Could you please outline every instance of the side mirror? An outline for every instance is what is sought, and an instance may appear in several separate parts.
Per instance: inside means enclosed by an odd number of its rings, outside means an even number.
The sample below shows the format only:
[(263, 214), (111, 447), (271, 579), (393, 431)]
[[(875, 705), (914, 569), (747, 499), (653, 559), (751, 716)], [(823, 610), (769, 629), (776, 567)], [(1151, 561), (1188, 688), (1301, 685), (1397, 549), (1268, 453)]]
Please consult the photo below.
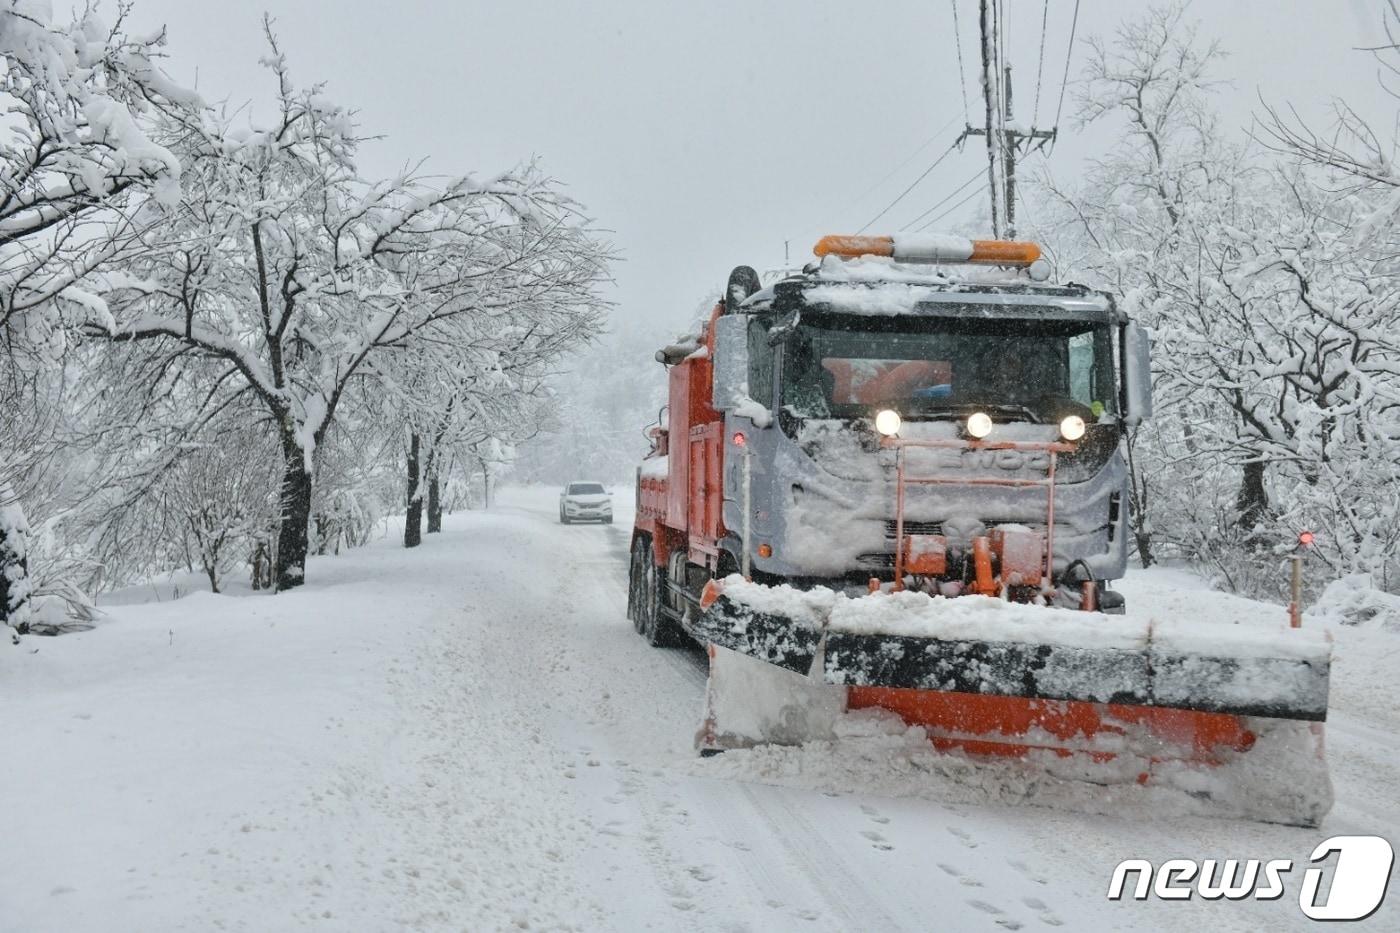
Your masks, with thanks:
[(1129, 322), (1122, 330), (1123, 423), (1129, 427), (1135, 427), (1151, 417), (1153, 408), (1151, 374), (1151, 330)]
[(719, 317), (715, 322), (715, 339), (713, 359), (713, 408), (722, 411), (732, 411), (745, 396), (748, 374), (747, 315), (727, 314)]

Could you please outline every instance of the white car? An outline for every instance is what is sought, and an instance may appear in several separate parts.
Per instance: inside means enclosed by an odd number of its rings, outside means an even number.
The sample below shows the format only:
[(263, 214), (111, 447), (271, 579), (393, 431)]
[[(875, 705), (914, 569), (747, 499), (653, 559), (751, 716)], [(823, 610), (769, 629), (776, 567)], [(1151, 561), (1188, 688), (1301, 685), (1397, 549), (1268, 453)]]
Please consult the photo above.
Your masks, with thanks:
[(560, 496), (559, 507), (559, 520), (561, 524), (569, 524), (576, 521), (599, 521), (609, 524), (613, 522), (611, 495), (600, 482), (572, 482), (565, 487)]

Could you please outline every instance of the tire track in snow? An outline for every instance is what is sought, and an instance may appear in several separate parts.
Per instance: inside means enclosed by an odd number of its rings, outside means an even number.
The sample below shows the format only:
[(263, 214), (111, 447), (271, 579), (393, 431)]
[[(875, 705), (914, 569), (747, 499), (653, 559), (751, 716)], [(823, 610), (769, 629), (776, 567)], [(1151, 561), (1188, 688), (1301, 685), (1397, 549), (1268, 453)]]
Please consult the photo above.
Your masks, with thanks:
[[(662, 927), (733, 928), (801, 928), (805, 929), (1056, 928), (1056, 924), (1122, 928), (1243, 930), (1305, 926), (1296, 904), (1110, 903), (1103, 898), (1113, 865), (1124, 858), (1292, 857), (1303, 865), (1313, 844), (1345, 825), (1383, 833), (1384, 805), (1363, 806), (1357, 769), (1375, 771), (1364, 755), (1352, 755), (1352, 746), (1368, 745), (1382, 771), (1393, 774), (1395, 739), (1377, 743), (1375, 728), (1338, 716), (1332, 753), (1339, 806), (1322, 831), (1200, 818), (1159, 820), (1067, 813), (1035, 807), (947, 805), (922, 797), (887, 800), (864, 793), (832, 798), (788, 787), (737, 783), (683, 774), (663, 750), (688, 739), (705, 681), (703, 653), (647, 649), (625, 619), (628, 529), (620, 523), (599, 535), (541, 535), (543, 548), (558, 546), (569, 566), (561, 582), (593, 601), (622, 660), (599, 669), (625, 678), (612, 692), (622, 706), (612, 722), (600, 723), (591, 740), (635, 765), (617, 773), (633, 785), (624, 803), (645, 859), (640, 873), (663, 891), (684, 891), (689, 909), (646, 919)], [(862, 804), (896, 819), (873, 826)], [(651, 746), (626, 745), (628, 733), (648, 736)], [(576, 585), (577, 575), (592, 576), (592, 585)]]
[[(724, 782), (686, 776), (666, 778), (663, 772), (643, 782), (648, 793), (632, 795), (652, 858), (653, 873), (664, 891), (692, 909), (697, 869), (712, 876), (703, 883), (707, 889), (718, 887), (731, 903), (747, 905), (744, 916), (777, 916), (818, 929), (921, 929), (927, 926), (926, 905), (902, 919), (886, 910), (876, 892), (881, 891), (877, 864), (874, 878), (849, 862), (851, 847), (859, 841), (858, 857), (884, 852), (854, 833), (831, 836), (819, 830), (803, 811), (809, 801), (826, 801), (816, 793), (787, 788)], [(615, 525), (607, 528), (607, 549), (614, 566), (598, 575), (601, 563), (589, 548), (590, 537), (568, 535), (569, 526), (558, 527), (559, 551), (567, 553), (570, 569), (593, 577), (595, 603), (624, 618), (630, 534)], [(701, 648), (688, 647), (676, 649), (647, 649), (654, 671), (675, 670), (690, 687), (673, 693), (685, 695), (699, 716), (709, 661)], [(603, 592), (603, 578), (616, 583), (613, 593)], [(547, 523), (550, 515), (541, 509), (534, 516)], [(570, 587), (582, 593), (590, 589), (581, 582)], [(632, 631), (638, 645), (645, 642)], [(678, 811), (687, 818), (678, 823)]]

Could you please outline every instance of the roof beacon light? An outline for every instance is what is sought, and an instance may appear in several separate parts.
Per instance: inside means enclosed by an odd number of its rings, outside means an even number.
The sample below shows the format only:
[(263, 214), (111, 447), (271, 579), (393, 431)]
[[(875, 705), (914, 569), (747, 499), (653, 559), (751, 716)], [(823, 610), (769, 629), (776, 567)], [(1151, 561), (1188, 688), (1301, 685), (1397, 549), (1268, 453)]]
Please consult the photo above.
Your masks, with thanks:
[(1027, 268), (1040, 258), (1041, 250), (1037, 244), (1024, 241), (992, 240), (972, 240), (950, 235), (898, 234), (893, 236), (860, 236), (828, 235), (819, 240), (813, 251), (819, 257), (834, 255), (847, 258), (863, 256), (882, 256), (904, 261), (984, 264)]

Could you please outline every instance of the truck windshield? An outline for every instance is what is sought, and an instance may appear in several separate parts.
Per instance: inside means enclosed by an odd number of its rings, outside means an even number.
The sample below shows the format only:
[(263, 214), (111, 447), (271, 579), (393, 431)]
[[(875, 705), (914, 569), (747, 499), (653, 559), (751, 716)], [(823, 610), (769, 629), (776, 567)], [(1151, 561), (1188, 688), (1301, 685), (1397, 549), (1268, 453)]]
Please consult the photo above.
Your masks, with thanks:
[(928, 318), (853, 316), (805, 318), (785, 345), (781, 380), (783, 404), (800, 417), (858, 417), (887, 406), (905, 415), (954, 416), (970, 408), (991, 408), (1015, 420), (1050, 422), (1077, 413), (1089, 421), (1116, 410), (1112, 336), (1109, 325), (1093, 322), (1012, 318)]

